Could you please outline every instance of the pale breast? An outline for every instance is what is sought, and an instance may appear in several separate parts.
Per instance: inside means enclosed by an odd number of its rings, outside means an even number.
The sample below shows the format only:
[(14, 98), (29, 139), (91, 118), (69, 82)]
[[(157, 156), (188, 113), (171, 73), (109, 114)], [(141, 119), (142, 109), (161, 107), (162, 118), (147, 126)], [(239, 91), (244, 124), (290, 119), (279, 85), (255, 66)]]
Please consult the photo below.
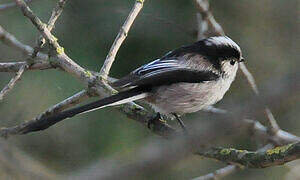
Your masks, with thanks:
[(212, 81), (200, 83), (179, 83), (166, 86), (162, 86), (157, 89), (148, 99), (149, 103), (154, 107), (155, 111), (165, 114), (169, 114), (173, 113), (182, 114), (194, 112), (198, 111), (206, 107), (214, 104), (223, 98), (224, 95), (228, 90), (233, 80), (234, 80), (237, 68), (237, 67), (233, 69), (235, 72), (231, 73), (230, 76), (226, 76), (222, 77), (216, 81)]

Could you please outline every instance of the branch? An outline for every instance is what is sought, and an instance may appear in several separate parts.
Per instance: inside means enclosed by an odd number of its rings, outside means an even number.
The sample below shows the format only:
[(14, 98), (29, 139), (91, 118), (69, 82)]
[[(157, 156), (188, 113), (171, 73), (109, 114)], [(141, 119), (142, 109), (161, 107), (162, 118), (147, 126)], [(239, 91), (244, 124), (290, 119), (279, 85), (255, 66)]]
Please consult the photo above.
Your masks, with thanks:
[(104, 78), (102, 79), (107, 79), (109, 72), (114, 61), (117, 53), (120, 47), (127, 36), (128, 33), (135, 19), (142, 8), (143, 6), (144, 0), (136, 0), (136, 1), (132, 9), (120, 30), (115, 40), (114, 41), (112, 46), (108, 54), (102, 67), (100, 71), (100, 75)]
[[(247, 79), (248, 82), (253, 91), (257, 97), (260, 97), (258, 89), (253, 76), (247, 68), (245, 64), (243, 62), (239, 64), (241, 70)], [(270, 129), (270, 133), (274, 135), (280, 130), (279, 126), (276, 121), (272, 113), (268, 107), (266, 105), (264, 110), (267, 117), (267, 124)]]
[(264, 152), (254, 152), (250, 151), (240, 150), (229, 148), (214, 148), (206, 152), (200, 152), (197, 154), (207, 157), (219, 160), (223, 162), (237, 164), (242, 165), (249, 168), (264, 168), (272, 166), (282, 165), (286, 163), (300, 158), (300, 142), (296, 143), (290, 144), (283, 146), (277, 147), (273, 149), (268, 150)]
[[(243, 166), (237, 165), (228, 165), (225, 167), (217, 170), (212, 173), (207, 174), (202, 176), (196, 177), (198, 178), (194, 178), (191, 180), (213, 180), (220, 179), (233, 173), (241, 169), (243, 169)], [(263, 152), (268, 150), (269, 149), (273, 148), (275, 147), (271, 144), (267, 144), (267, 145), (259, 149), (257, 152)]]
[[(0, 5), (0, 11), (6, 10), (12, 8), (16, 6), (16, 3), (6, 3), (8, 4), (4, 4)], [(25, 0), (25, 2), (29, 3), (33, 0)]]
[(52, 13), (50, 19), (49, 19), (47, 27), (49, 31), (53, 31), (52, 30), (54, 27), (55, 23), (61, 14), (65, 5), (67, 1), (68, 0), (58, 0), (56, 7), (52, 10)]
[[(125, 160), (121, 160), (117, 157), (118, 160), (110, 159), (106, 161), (102, 159), (93, 165), (83, 170), (77, 175), (66, 178), (69, 179), (82, 179), (88, 174), (90, 179), (119, 179), (123, 177), (130, 179), (141, 174), (145, 176), (153, 174), (163, 171), (188, 156), (193, 152), (205, 157), (216, 159), (226, 163), (230, 163), (234, 162), (234, 165), (239, 166), (240, 164), (250, 166), (250, 162), (253, 164), (252, 168), (259, 168), (269, 166), (273, 166), (285, 163), (299, 158), (300, 148), (300, 142), (296, 144), (291, 144), (287, 146), (279, 147), (269, 150), (254, 152), (221, 148), (208, 148), (209, 144), (214, 141), (217, 135), (207, 128), (204, 133), (204, 131), (189, 132), (189, 136), (178, 136), (168, 141), (156, 141), (154, 144), (153, 140), (149, 140), (150, 143), (144, 143), (142, 147), (134, 152), (135, 160), (129, 162)], [(232, 158), (231, 159), (227, 158), (222, 159), (217, 156), (212, 156), (213, 152), (218, 152), (214, 154), (222, 154), (222, 157), (232, 156), (234, 157), (244, 159), (240, 162)], [(229, 132), (224, 131), (220, 131), (220, 137), (225, 137), (223, 136)], [(260, 161), (256, 164), (253, 163), (255, 158)], [(239, 170), (239, 167), (234, 169)], [(208, 149), (203, 151), (205, 148)], [(234, 156), (233, 151), (236, 156)]]
[(87, 91), (84, 90), (66, 99), (50, 108), (38, 116), (34, 119), (33, 120), (22, 123), (13, 127), (5, 128), (1, 128), (0, 133), (0, 137), (4, 137), (6, 138), (10, 136), (10, 135), (25, 134), (32, 131), (35, 131), (35, 129), (42, 127), (45, 129), (54, 124), (52, 123), (54, 122), (45, 122), (43, 119), (46, 117), (62, 111), (86, 100), (89, 96)]
[[(61, 14), (65, 5), (67, 0), (59, 0), (57, 3), (56, 7), (52, 10), (52, 13), (47, 25), (48, 30), (51, 32), (54, 27), (55, 23)], [(38, 38), (37, 45), (34, 49), (34, 51), (31, 56), (31, 59), (35, 58), (38, 52), (44, 47), (46, 40), (43, 36), (41, 36)]]
[(54, 51), (53, 52), (57, 60), (57, 65), (67, 72), (71, 74), (82, 81), (87, 81), (91, 79), (90, 73), (86, 73), (88, 72), (83, 68), (77, 64), (69, 57), (65, 54), (64, 49), (58, 42), (56, 37), (53, 36), (47, 27), (31, 10), (23, 0), (15, 0), (16, 3), (20, 8), (25, 16), (30, 19), (33, 25), (39, 30), (43, 37), (47, 40)]
[[(22, 62), (8, 62), (0, 63), (0, 72), (18, 72), (21, 67), (28, 64), (24, 61)], [(43, 61), (36, 61), (34, 64), (24, 69), (25, 71), (28, 70), (43, 70), (48, 69), (55, 68), (55, 66), (50, 64), (49, 62)]]
[(12, 78), (8, 84), (4, 87), (0, 93), (0, 101), (4, 99), (2, 98), (11, 90), (12, 90), (17, 81), (20, 79), (23, 73), (27, 66), (28, 65), (22, 65), (16, 74), (15, 77)]
[[(259, 121), (248, 119), (243, 119), (241, 120), (236, 118), (242, 117), (242, 114), (232, 113), (227, 111), (227, 110), (211, 107), (205, 109), (205, 111), (219, 115), (224, 119), (225, 117), (225, 121), (229, 123), (238, 123), (240, 127), (244, 127), (247, 129), (261, 141), (264, 142), (270, 142), (277, 145), (283, 145), (295, 142), (300, 142), (300, 137), (298, 137), (288, 132), (282, 130), (278, 130), (276, 134), (270, 134), (267, 129), (267, 127), (263, 126)], [(252, 107), (250, 108), (254, 108), (256, 107)]]
[(207, 0), (194, 0), (198, 11), (197, 15), (198, 23), (198, 40), (199, 40), (206, 37), (213, 36), (218, 36), (225, 35), (225, 34), (222, 28), (216, 21), (209, 8), (209, 1)]
[[(8, 32), (0, 26), (0, 40), (7, 45), (17, 50), (22, 52), (27, 55), (31, 55), (33, 52), (34, 51), (33, 48), (20, 42), (20, 41), (15, 38), (15, 36), (14, 36)], [(42, 53), (38, 53), (37, 57), (41, 60), (43, 60), (45, 61), (49, 59), (48, 56), (48, 55)]]

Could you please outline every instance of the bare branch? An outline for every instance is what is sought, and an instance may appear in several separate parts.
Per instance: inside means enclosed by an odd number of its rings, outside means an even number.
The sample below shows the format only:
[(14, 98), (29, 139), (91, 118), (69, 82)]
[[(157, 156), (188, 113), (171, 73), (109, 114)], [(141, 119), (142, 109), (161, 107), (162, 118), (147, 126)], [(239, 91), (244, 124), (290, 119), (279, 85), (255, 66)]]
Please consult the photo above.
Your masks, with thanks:
[[(239, 64), (241, 70), (247, 79), (250, 86), (257, 97), (261, 96), (260, 95), (257, 86), (255, 82), (255, 80), (253, 76), (247, 68), (243, 62)], [(270, 132), (271, 134), (275, 134), (280, 130), (279, 126), (276, 121), (272, 113), (268, 107), (266, 106), (264, 111), (265, 111), (266, 116), (268, 121), (266, 121), (269, 128), (270, 128)]]
[(57, 60), (57, 64), (63, 69), (74, 76), (83, 81), (84, 81), (91, 78), (91, 75), (83, 68), (77, 64), (69, 57), (65, 54), (64, 49), (65, 48), (61, 47), (57, 40), (57, 38), (53, 36), (47, 27), (31, 10), (23, 0), (15, 0), (16, 3), (20, 8), (25, 16), (30, 19), (32, 23), (40, 32), (43, 36), (49, 43), (54, 50), (54, 54), (55, 54)]
[(240, 68), (247, 79), (248, 82), (254, 93), (255, 93), (258, 97), (259, 93), (257, 86), (255, 82), (255, 80), (253, 76), (247, 68), (245, 64), (242, 62), (239, 64)]
[[(123, 177), (130, 179), (141, 174), (144, 175), (152, 174), (156, 172), (160, 172), (190, 155), (193, 152), (205, 157), (216, 159), (226, 163), (233, 163), (238, 166), (240, 165), (252, 168), (259, 168), (279, 165), (300, 158), (300, 142), (268, 150), (254, 152), (248, 151), (224, 148), (207, 148), (216, 137), (216, 133), (211, 133), (207, 128), (206, 132), (200, 132), (200, 131), (189, 133), (189, 136), (178, 136), (168, 141), (158, 141), (144, 144), (143, 147), (135, 151), (135, 159), (133, 162), (121, 161), (111, 159), (108, 161), (100, 160), (90, 167), (86, 168), (77, 175), (67, 178), (70, 179), (81, 179), (89, 174), (89, 179), (93, 180), (94, 179), (119, 179)], [(235, 172), (230, 169), (230, 173)], [(219, 132), (223, 134), (227, 132)], [(234, 169), (236, 170), (240, 167)]]
[(240, 120), (235, 118), (239, 117), (243, 117), (241, 116), (243, 115), (235, 113), (231, 113), (226, 110), (212, 107), (208, 107), (204, 111), (212, 113), (221, 115), (222, 117), (226, 119), (227, 123), (230, 120), (232, 124), (234, 120), (235, 121), (240, 124), (241, 128), (243, 126), (248, 127), (245, 129), (249, 129), (260, 141), (265, 142), (272, 142), (273, 144), (280, 145), (284, 145), (290, 143), (296, 142), (300, 142), (300, 137), (298, 137), (292, 134), (287, 132), (280, 129), (278, 130), (276, 134), (270, 134), (265, 126), (262, 125), (259, 121), (248, 119), (244, 119)]
[[(8, 62), (0, 63), (0, 72), (18, 72), (18, 71), (23, 65), (27, 65), (27, 62), (23, 61), (24, 62)], [(48, 62), (44, 61), (36, 61), (34, 64), (27, 68), (25, 68), (25, 72), (27, 70), (42, 70), (54, 68), (56, 67), (52, 65)]]
[(221, 26), (217, 23), (209, 8), (209, 4), (208, 0), (194, 0), (198, 11), (197, 15), (198, 23), (198, 40), (199, 40), (205, 37), (214, 36), (218, 36), (225, 35), (225, 34)]
[(254, 152), (229, 148), (214, 148), (208, 151), (204, 152), (199, 152), (199, 155), (203, 155), (203, 156), (219, 160), (223, 162), (237, 164), (242, 165), (249, 168), (265, 168), (267, 167), (281, 165), (286, 163), (300, 158), (300, 142), (296, 143), (290, 144), (283, 146), (277, 147), (273, 149), (270, 149), (264, 152)]
[[(0, 41), (4, 42), (7, 45), (13, 48), (22, 52), (27, 55), (31, 55), (33, 52), (34, 51), (33, 48), (20, 42), (20, 41), (15, 38), (15, 36), (14, 36), (8, 32), (0, 26)], [(42, 53), (38, 53), (37, 57), (41, 60), (45, 60), (45, 61), (49, 59), (48, 56), (48, 55)]]
[[(55, 23), (61, 14), (65, 5), (67, 0), (58, 0), (56, 7), (52, 10), (52, 13), (47, 25), (48, 30), (51, 32), (54, 27)], [(37, 54), (45, 44), (46, 40), (42, 35), (38, 38), (37, 42), (37, 46), (34, 49), (34, 51), (31, 56), (31, 59), (36, 57)]]
[(229, 165), (223, 168), (219, 169), (212, 173), (210, 173), (206, 175), (191, 179), (194, 180), (215, 180), (226, 176), (235, 172), (239, 169), (239, 167), (235, 165)]
[(52, 30), (54, 27), (55, 23), (61, 14), (65, 5), (67, 1), (68, 0), (58, 0), (56, 7), (52, 10), (52, 14), (48, 22), (47, 29), (48, 27), (49, 31), (53, 31)]
[(6, 138), (11, 135), (21, 134), (25, 134), (29, 131), (33, 131), (41, 126), (44, 126), (44, 129), (54, 124), (51, 122), (44, 121), (44, 118), (48, 116), (62, 111), (66, 109), (82, 102), (86, 100), (89, 96), (87, 91), (84, 90), (66, 99), (50, 108), (38, 116), (34, 119), (33, 120), (22, 123), (13, 127), (6, 128), (2, 128), (0, 131), (0, 137), (4, 137)]
[[(6, 10), (12, 8), (16, 6), (16, 3), (6, 3), (8, 4), (4, 4), (0, 5), (0, 11)], [(25, 0), (25, 2), (29, 3), (30, 2), (33, 0)]]
[[(196, 177), (198, 178), (194, 178), (191, 180), (213, 180), (220, 179), (233, 173), (239, 170), (243, 170), (244, 169), (243, 166), (237, 165), (229, 165), (225, 167), (217, 170), (212, 173), (207, 174), (202, 176)], [(270, 149), (274, 148), (275, 147), (271, 144), (267, 144), (267, 145), (263, 147), (256, 151), (259, 152), (264, 152)]]
[(4, 99), (2, 98), (11, 90), (12, 90), (17, 81), (20, 79), (23, 73), (27, 66), (28, 65), (22, 65), (16, 74), (15, 77), (12, 78), (8, 84), (4, 87), (0, 93), (0, 101)]
[(136, 1), (132, 9), (120, 30), (109, 52), (101, 69), (100, 74), (106, 80), (108, 75), (117, 53), (120, 47), (127, 36), (128, 33), (135, 19), (142, 8), (143, 6), (144, 0), (136, 0)]

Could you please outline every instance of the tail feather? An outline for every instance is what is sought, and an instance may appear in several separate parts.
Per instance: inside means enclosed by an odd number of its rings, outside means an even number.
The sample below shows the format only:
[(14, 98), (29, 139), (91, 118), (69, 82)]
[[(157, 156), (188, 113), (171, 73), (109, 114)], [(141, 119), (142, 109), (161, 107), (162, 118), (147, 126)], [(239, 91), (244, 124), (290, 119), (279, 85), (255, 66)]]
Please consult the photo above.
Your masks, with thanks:
[[(148, 95), (147, 93), (137, 88), (135, 88), (127, 91), (121, 92), (117, 94), (110, 96), (94, 102), (78, 107), (68, 110), (59, 113), (52, 116), (47, 117), (43, 119), (41, 119), (39, 123), (35, 123), (30, 125), (31, 126), (26, 129), (30, 130), (28, 132), (35, 131), (37, 131), (45, 129), (58, 122), (63, 120), (64, 119), (72, 117), (78, 114), (80, 114), (96, 110), (105, 107), (118, 105), (144, 98)], [(25, 134), (27, 131), (22, 132)]]

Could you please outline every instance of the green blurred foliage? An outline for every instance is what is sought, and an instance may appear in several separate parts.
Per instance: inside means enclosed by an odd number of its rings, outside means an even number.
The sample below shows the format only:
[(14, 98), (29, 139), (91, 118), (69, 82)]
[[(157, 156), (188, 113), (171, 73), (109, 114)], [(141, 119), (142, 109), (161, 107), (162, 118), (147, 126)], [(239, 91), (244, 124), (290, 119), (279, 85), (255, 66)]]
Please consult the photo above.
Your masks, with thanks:
[[(288, 83), (299, 79), (299, 18), (299, 0), (268, 0), (254, 1), (242, 0), (236, 1), (211, 1), (211, 7), (216, 19), (223, 27), (226, 33), (241, 46), (249, 68), (254, 75), (263, 95), (279, 93), (287, 87), (299, 88), (299, 84), (292, 86)], [(72, 172), (96, 161), (100, 158), (119, 157), (124, 156), (128, 159), (134, 160), (134, 151), (139, 147), (143, 146), (144, 140), (154, 136), (143, 126), (127, 118), (122, 114), (112, 109), (108, 108), (102, 110), (78, 116), (59, 123), (44, 131), (10, 138), (9, 143), (16, 145), (48, 167), (60, 173)], [(197, 25), (193, 1), (179, 0), (175, 1), (167, 0), (162, 1), (154, 0), (147, 0), (143, 9), (134, 24), (126, 40), (119, 51), (111, 72), (112, 77), (121, 77), (140, 65), (152, 60), (175, 48), (195, 41), (195, 37)], [(114, 39), (131, 8), (135, 1), (114, 0), (91, 0), (87, 1), (73, 0), (68, 2), (62, 15), (56, 24), (54, 33), (65, 50), (67, 54), (83, 67), (95, 71), (99, 70)], [(11, 126), (31, 119), (47, 108), (84, 88), (82, 84), (66, 73), (55, 70), (26, 72), (20, 81), (9, 95), (0, 104), (1, 126)], [(198, 157), (192, 156), (160, 174), (156, 174), (145, 179), (186, 179), (210, 172), (224, 165), (210, 160), (204, 160)], [(0, 24), (8, 31), (16, 36), (19, 40), (28, 45), (35, 46), (35, 41), (39, 34), (28, 19), (24, 18), (18, 8), (13, 8), (0, 13)], [(279, 102), (273, 101), (270, 106), (282, 128), (299, 136), (299, 94)], [(240, 72), (231, 89), (217, 106), (226, 109), (245, 107), (255, 98), (245, 79)], [(283, 166), (259, 170), (246, 170), (224, 179), (282, 179), (288, 169)], [(202, 121), (203, 125), (199, 129), (211, 128), (222, 129), (227, 123), (219, 123), (213, 116), (200, 112), (185, 116), (187, 126), (194, 121)], [(254, 149), (256, 144), (246, 135), (235, 136), (231, 131), (230, 138), (217, 143), (223, 146), (250, 149)], [(51, 14), (51, 10), (55, 5), (56, 1), (36, 0), (30, 4), (33, 11), (46, 23)], [(0, 62), (25, 60), (26, 56), (0, 43)], [(13, 74), (5, 73), (0, 73), (0, 87), (4, 87)], [(263, 112), (253, 112), (246, 108), (255, 118), (260, 119), (264, 118)]]

